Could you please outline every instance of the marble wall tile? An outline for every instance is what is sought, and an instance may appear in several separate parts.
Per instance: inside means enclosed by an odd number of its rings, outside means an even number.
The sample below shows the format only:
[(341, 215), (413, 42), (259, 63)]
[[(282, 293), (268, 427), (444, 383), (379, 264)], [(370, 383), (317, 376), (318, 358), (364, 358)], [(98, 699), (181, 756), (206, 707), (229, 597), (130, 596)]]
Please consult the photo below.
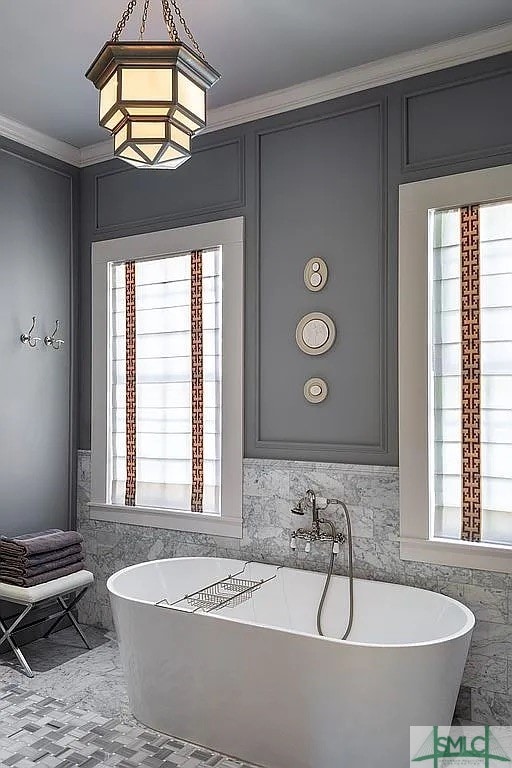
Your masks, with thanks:
[(244, 465), (243, 492), (244, 496), (251, 496), (267, 498), (277, 496), (283, 499), (288, 499), (289, 495), (289, 484), (290, 480), (288, 470), (272, 469), (266, 472), (259, 462), (249, 462)]
[[(95, 573), (96, 583), (80, 605), (80, 619), (86, 623), (110, 629), (113, 622), (105, 583), (112, 573), (132, 564), (166, 557), (206, 555), (253, 560), (325, 572), (329, 559), (328, 546), (316, 543), (308, 556), (300, 546), (295, 552), (289, 547), (291, 531), (310, 522), (292, 514), (291, 509), (308, 488), (330, 498), (340, 498), (347, 503), (351, 516), (354, 539), (354, 572), (356, 577), (387, 581), (438, 591), (460, 600), (473, 610), (477, 619), (471, 650), (457, 707), (458, 716), (466, 721), (512, 724), (512, 575), (400, 560), (399, 547), (399, 477), (397, 468), (250, 459), (244, 460), (243, 499), (244, 534), (241, 540), (224, 537), (94, 521), (90, 519), (87, 505), (90, 497), (90, 453), (81, 450), (78, 455), (77, 511), (79, 528), (85, 538), (86, 566)], [(336, 573), (347, 574), (347, 556), (344, 547), (333, 566)], [(326, 514), (344, 532), (345, 524), (341, 510), (331, 507)]]
[(501, 623), (506, 624), (509, 619), (509, 606), (508, 593), (504, 590), (497, 589), (471, 584), (464, 584), (464, 590), (463, 601), (473, 612), (477, 620)]
[(475, 569), (471, 571), (471, 576), (470, 583), (477, 585), (494, 589), (512, 590), (512, 574), (500, 573)]
[(452, 568), (447, 566), (432, 564), (410, 561), (403, 561), (403, 566), (405, 571), (410, 577), (427, 578), (435, 577), (439, 580), (445, 582), (466, 583), (470, 581), (471, 577), (471, 573), (470, 569), (464, 568)]
[(84, 489), (87, 493), (90, 488), (91, 457), (90, 451), (81, 451), (78, 452), (79, 461), (78, 462), (77, 483), (78, 489)]
[(353, 543), (354, 563), (360, 573), (364, 574), (370, 577), (372, 574), (385, 576), (391, 581), (399, 581), (403, 571), (403, 565), (400, 559), (398, 542), (392, 541), (381, 541), (355, 537)]
[(472, 647), (475, 652), (487, 657), (502, 657), (512, 659), (512, 631), (511, 626), (499, 623), (484, 621), (478, 621), (473, 634)]
[(512, 722), (512, 699), (509, 694), (505, 694), (489, 691), (483, 688), (476, 688), (471, 690), (471, 719), (476, 723), (495, 725), (506, 725), (510, 726)]
[(378, 482), (373, 482), (360, 485), (359, 493), (362, 504), (378, 509), (397, 511), (398, 507), (399, 488), (398, 479), (398, 473), (382, 474), (378, 475)]
[(478, 621), (494, 622), (504, 624), (508, 622), (509, 616), (509, 593), (504, 590), (499, 590), (472, 584), (466, 584), (454, 583), (441, 578), (439, 581), (439, 591), (464, 603), (474, 614)]
[(474, 688), (482, 687), (490, 691), (501, 693), (505, 693), (508, 691), (507, 664), (507, 659), (496, 657), (490, 658), (473, 652), (469, 655), (463, 677), (463, 684), (469, 687)]
[(400, 533), (399, 524), (399, 517), (396, 509), (378, 508), (372, 510), (374, 535), (375, 539), (380, 541), (385, 540), (389, 540), (398, 541)]
[(454, 583), (446, 580), (441, 577), (438, 581), (438, 591), (446, 596), (451, 597), (462, 602), (464, 598), (464, 584)]
[(217, 547), (213, 545), (208, 546), (179, 541), (175, 543), (174, 548), (173, 557), (215, 557), (217, 554)]
[(427, 573), (415, 574), (411, 574), (405, 570), (401, 577), (400, 582), (407, 586), (434, 591), (440, 591), (439, 586), (439, 578), (434, 574), (429, 576)]
[[(374, 539), (374, 522), (375, 510), (369, 507), (353, 505), (350, 509), (350, 515), (352, 531), (353, 536), (359, 538), (370, 539)], [(345, 525), (343, 520), (342, 523), (343, 531), (345, 531)]]

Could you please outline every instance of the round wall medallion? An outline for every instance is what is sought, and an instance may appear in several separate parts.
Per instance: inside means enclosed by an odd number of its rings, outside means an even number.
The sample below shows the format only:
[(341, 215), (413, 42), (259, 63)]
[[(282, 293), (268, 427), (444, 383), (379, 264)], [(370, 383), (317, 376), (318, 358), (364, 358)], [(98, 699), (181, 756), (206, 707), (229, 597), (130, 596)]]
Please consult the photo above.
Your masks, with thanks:
[(309, 403), (316, 404), (321, 403), (327, 398), (328, 392), (328, 386), (324, 379), (314, 377), (308, 380), (304, 386), (304, 396)]
[(318, 257), (314, 257), (307, 262), (304, 269), (304, 282), (309, 291), (320, 291), (325, 287), (328, 277), (328, 270), (326, 262), (322, 259)]
[(334, 343), (336, 336), (336, 329), (333, 320), (323, 313), (315, 312), (305, 315), (299, 322), (296, 329), (296, 342), (300, 349), (307, 354), (312, 355), (321, 355), (328, 351)]

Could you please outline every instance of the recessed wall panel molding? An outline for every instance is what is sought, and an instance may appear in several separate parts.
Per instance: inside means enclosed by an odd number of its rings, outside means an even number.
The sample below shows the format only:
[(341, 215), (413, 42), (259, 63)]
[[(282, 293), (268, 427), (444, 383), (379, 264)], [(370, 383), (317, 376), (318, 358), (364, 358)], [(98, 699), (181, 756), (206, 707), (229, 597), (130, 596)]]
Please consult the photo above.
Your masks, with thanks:
[[(193, 159), (163, 184), (159, 174), (120, 174), (114, 161), (82, 169), (82, 250), (80, 264), (80, 335), (81, 447), (89, 446), (90, 241), (233, 215), (233, 209), (246, 218), (246, 324), (246, 455), (253, 457), (381, 464), (397, 462), (397, 412), (396, 329), (398, 188), (400, 183), (512, 162), (510, 125), (512, 52), (457, 66), (321, 103), (250, 122), (199, 138)], [(310, 358), (298, 349), (293, 335), (298, 318), (317, 309), (331, 316), (340, 330), (340, 342), (325, 356)], [(322, 291), (306, 291), (303, 272), (305, 264), (316, 255), (325, 259), (330, 273)], [(329, 383), (329, 396), (320, 408), (304, 400), (303, 383), (316, 374)], [(200, 159), (200, 168), (184, 203), (173, 195), (174, 180)], [(36, 302), (25, 309), (14, 330), (21, 331), (37, 308)], [(111, 195), (124, 195), (123, 186), (129, 180), (128, 209)], [(36, 359), (18, 342), (19, 354), (27, 360)], [(95, 175), (100, 204), (95, 201)], [(227, 146), (214, 149), (221, 138)], [(210, 191), (213, 183), (223, 189)]]
[(405, 94), (402, 101), (404, 134), (403, 151), (403, 169), (410, 170), (439, 166), (444, 164), (510, 153), (512, 149), (510, 126), (512, 122), (512, 103), (510, 96), (512, 89), (512, 70), (508, 69), (457, 81)]
[[(386, 233), (385, 102), (370, 100), (350, 109), (304, 121), (300, 112), (286, 120), (281, 116), (279, 126), (258, 134), (259, 170), (259, 246), (257, 272), (259, 279), (256, 410), (251, 455), (340, 461), (381, 460), (387, 451), (386, 330)], [(328, 396), (319, 408), (312, 406), (303, 385), (315, 375), (328, 385)], [(328, 268), (322, 290), (307, 291), (308, 266), (321, 258)], [(323, 396), (323, 386), (320, 393), (315, 388), (313, 397)]]
[(244, 141), (242, 136), (232, 140), (225, 141), (194, 150), (193, 157), (182, 167), (170, 173), (154, 171), (143, 172), (120, 165), (118, 170), (97, 174), (95, 181), (95, 233), (115, 233), (128, 229), (132, 232), (140, 228), (156, 227), (176, 221), (190, 220), (196, 222), (200, 216), (229, 211), (244, 205)]

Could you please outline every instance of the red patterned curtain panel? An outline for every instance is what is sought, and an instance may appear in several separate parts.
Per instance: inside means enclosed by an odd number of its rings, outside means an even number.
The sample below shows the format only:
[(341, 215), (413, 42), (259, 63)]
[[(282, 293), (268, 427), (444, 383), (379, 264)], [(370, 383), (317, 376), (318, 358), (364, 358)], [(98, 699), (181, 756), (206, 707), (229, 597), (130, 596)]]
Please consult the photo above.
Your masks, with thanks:
[(481, 524), (481, 374), (480, 323), (480, 210), (478, 205), (469, 205), (460, 209), (461, 297), (461, 393), (462, 413), (461, 417), (462, 477), (462, 510), (461, 539), (469, 541), (480, 541)]

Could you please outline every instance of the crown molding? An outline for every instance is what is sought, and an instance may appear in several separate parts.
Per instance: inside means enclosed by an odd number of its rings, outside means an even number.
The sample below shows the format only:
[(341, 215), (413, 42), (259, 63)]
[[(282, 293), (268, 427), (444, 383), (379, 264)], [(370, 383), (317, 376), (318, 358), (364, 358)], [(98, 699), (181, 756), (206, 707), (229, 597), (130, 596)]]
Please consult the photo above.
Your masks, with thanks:
[(233, 125), (254, 120), (377, 87), (431, 72), (485, 58), (512, 50), (512, 23), (505, 25), (375, 61), (284, 89), (241, 101), (209, 111), (207, 131), (217, 130)]
[[(365, 64), (287, 88), (236, 102), (232, 104), (209, 110), (207, 133), (329, 100), (353, 93), (385, 85), (416, 76), (504, 53), (512, 50), (512, 22), (499, 26)], [(0, 116), (0, 135), (9, 138), (76, 166), (84, 167), (112, 159), (113, 155), (111, 139), (79, 149), (63, 142), (44, 135), (17, 122)]]
[[(320, 78), (213, 109), (208, 111), (208, 125), (203, 134), (329, 100), (353, 93), (385, 85), (405, 79), (507, 52), (512, 50), (512, 22), (493, 28), (365, 64)], [(81, 167), (112, 159), (112, 141), (106, 141), (82, 149)]]
[(108, 139), (108, 140), (87, 146), (81, 149), (80, 154), (80, 167), (85, 167), (109, 160), (113, 159), (113, 139)]
[(51, 137), (37, 131), (23, 124), (4, 116), (0, 115), (0, 136), (8, 139), (74, 166), (80, 167), (81, 163), (81, 150), (67, 143)]

